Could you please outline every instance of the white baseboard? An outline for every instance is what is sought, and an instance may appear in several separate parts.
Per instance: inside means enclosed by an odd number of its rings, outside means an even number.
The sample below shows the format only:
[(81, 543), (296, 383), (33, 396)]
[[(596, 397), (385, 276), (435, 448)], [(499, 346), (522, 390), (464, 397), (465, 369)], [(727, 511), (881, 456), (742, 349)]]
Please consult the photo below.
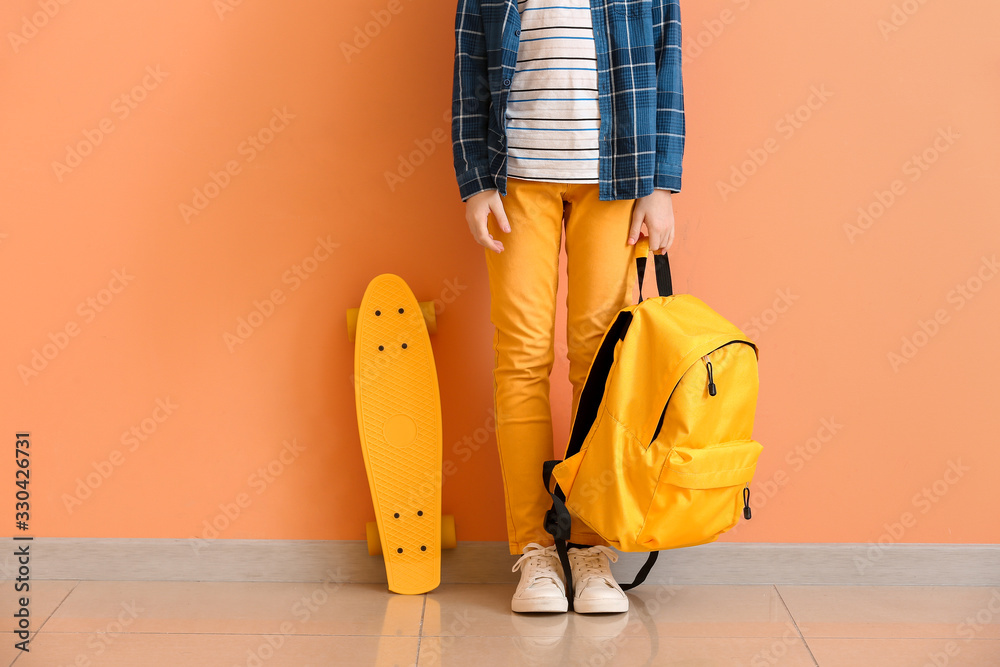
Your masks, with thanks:
[[(385, 583), (382, 558), (368, 556), (364, 541), (143, 539), (137, 538), (36, 538), (30, 542), (10, 541), (0, 564), (0, 578), (11, 579), (18, 575), (13, 545), (30, 544), (30, 577), (37, 579), (84, 580), (285, 581), (315, 581), (332, 580), (353, 583)], [(1000, 545), (974, 544), (762, 544), (717, 542), (696, 547), (663, 551), (646, 582), (656, 584), (815, 584), (838, 585), (1000, 585)], [(443, 552), (442, 575), (443, 583), (512, 583), (518, 576), (510, 571), (515, 558), (508, 553), (507, 542), (459, 542), (457, 549)], [(647, 554), (624, 553), (613, 567), (618, 581), (630, 581)]]

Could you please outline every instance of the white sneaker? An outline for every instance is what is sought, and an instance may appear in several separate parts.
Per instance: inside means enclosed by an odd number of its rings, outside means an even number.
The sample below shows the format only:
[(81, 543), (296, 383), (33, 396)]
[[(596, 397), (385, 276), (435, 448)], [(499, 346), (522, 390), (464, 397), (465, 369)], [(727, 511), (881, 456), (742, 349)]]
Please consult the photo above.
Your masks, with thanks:
[(523, 548), (523, 554), (513, 566), (512, 571), (522, 570), (520, 581), (512, 599), (511, 608), (513, 612), (565, 612), (569, 609), (562, 567), (555, 546), (543, 547), (536, 543), (531, 543)]
[(628, 598), (617, 583), (611, 573), (608, 560), (615, 563), (618, 558), (617, 554), (607, 546), (600, 545), (583, 549), (575, 548), (568, 550), (572, 570), (574, 594), (574, 611), (581, 613), (603, 613), (626, 612), (629, 607)]

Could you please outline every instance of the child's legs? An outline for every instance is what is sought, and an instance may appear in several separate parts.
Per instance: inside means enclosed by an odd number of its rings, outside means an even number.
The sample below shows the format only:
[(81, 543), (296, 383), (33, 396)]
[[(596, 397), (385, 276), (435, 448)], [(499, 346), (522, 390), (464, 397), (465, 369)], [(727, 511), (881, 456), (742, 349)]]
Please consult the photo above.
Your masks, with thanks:
[(490, 235), (503, 241), (504, 251), (499, 253), (484, 247), (490, 283), (490, 313), (494, 327), (494, 388), (496, 419), (496, 434), (504, 487), (510, 554), (519, 554), (528, 543), (552, 544), (552, 539), (543, 529), (544, 513), (552, 503), (542, 483), (542, 462), (553, 458), (553, 437), (549, 396), (549, 378), (554, 362), (554, 327), (563, 213), (562, 193), (566, 185), (508, 178), (507, 195), (502, 197), (503, 207), (511, 227), (511, 233), (502, 233), (491, 213), (487, 222)]
[(635, 263), (635, 247), (627, 243), (633, 208), (636, 200), (599, 201), (597, 184), (579, 184), (570, 187), (566, 197), (570, 204), (566, 224), (567, 284), (567, 341), (569, 365), (569, 378), (573, 387), (573, 394), (571, 415), (574, 420), (589, 369), (604, 334), (620, 310), (633, 303), (633, 290), (637, 281)]
[[(554, 325), (563, 216), (563, 197), (569, 202), (567, 224), (568, 291), (568, 341), (574, 415), (589, 366), (605, 330), (620, 309), (630, 304), (635, 277), (633, 247), (626, 243), (634, 200), (600, 202), (597, 184), (571, 185), (528, 181), (510, 178), (503, 206), (512, 228), (510, 235), (500, 232), (492, 215), (488, 219), (489, 233), (505, 243), (502, 254), (484, 248), (489, 273), (495, 356), (494, 387), (498, 447), (504, 486), (510, 553), (518, 555), (527, 543), (552, 544), (552, 537), (543, 530), (543, 518), (552, 502), (541, 481), (541, 463), (554, 457), (548, 380), (554, 363)], [(572, 543), (607, 544), (573, 515)]]

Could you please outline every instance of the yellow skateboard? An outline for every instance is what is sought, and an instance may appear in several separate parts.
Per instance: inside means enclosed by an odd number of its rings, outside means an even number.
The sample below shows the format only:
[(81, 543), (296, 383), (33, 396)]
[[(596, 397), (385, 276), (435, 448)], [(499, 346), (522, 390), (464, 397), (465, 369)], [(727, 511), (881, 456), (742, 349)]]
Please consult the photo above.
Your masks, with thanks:
[(407, 284), (398, 276), (386, 273), (376, 276), (367, 287), (360, 307), (347, 310), (348, 337), (355, 342), (354, 378), (359, 434), (377, 521), (366, 525), (369, 554), (384, 556), (389, 591), (404, 594), (421, 594), (434, 589), (440, 584), (441, 548), (455, 547), (454, 518), (441, 516), (442, 438), (440, 399), (435, 365), (428, 332), (436, 331), (434, 302), (418, 302)]

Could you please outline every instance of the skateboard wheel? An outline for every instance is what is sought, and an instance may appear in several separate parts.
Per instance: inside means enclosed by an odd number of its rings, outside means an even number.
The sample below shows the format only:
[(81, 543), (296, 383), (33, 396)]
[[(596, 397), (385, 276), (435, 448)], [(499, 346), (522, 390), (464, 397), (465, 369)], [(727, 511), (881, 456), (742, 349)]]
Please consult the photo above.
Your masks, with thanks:
[(435, 303), (432, 301), (422, 301), (417, 303), (421, 309), (429, 335), (432, 335), (436, 333), (436, 318)]
[(442, 549), (454, 549), (457, 545), (455, 520), (453, 515), (442, 515), (442, 528), (441, 533)]
[(348, 335), (349, 341), (354, 342), (359, 312), (359, 308), (349, 308), (347, 311), (347, 317)]
[(366, 522), (366, 534), (368, 551), (369, 555), (373, 556), (382, 555), (381, 543), (376, 522)]

